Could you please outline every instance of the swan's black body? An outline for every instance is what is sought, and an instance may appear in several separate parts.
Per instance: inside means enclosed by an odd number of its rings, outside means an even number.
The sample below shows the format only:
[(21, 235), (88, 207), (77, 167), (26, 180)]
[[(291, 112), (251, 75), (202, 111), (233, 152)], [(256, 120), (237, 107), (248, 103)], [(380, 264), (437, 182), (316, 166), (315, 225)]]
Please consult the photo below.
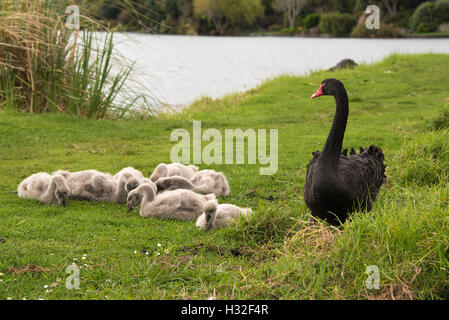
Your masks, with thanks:
[(333, 225), (338, 225), (346, 221), (350, 213), (359, 209), (371, 210), (372, 204), (376, 199), (379, 190), (385, 179), (384, 155), (380, 148), (371, 145), (368, 149), (360, 148), (359, 155), (352, 149), (348, 157), (347, 150), (341, 151), (349, 110), (349, 105), (346, 91), (342, 83), (335, 79), (328, 79), (323, 81), (322, 85), (313, 98), (322, 95), (334, 95), (337, 104), (335, 117), (327, 140), (322, 152), (314, 152), (313, 157), (307, 168), (307, 174), (304, 192), (305, 202), (312, 211), (312, 215), (327, 221)]

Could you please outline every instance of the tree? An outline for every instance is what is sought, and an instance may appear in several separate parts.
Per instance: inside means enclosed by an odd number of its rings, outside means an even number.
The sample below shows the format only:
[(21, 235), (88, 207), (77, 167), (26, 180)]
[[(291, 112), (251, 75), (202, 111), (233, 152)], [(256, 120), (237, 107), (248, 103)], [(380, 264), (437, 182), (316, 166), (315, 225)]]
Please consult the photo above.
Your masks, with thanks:
[(296, 17), (298, 16), (302, 9), (306, 4), (308, 0), (276, 0), (276, 6), (277, 8), (285, 13), (289, 22), (289, 27), (294, 29), (295, 25)]
[(206, 19), (214, 24), (218, 33), (223, 36), (230, 23), (238, 23), (245, 20), (248, 23), (253, 23), (256, 18), (263, 15), (263, 8), (259, 0), (194, 0), (194, 13), (197, 17)]
[(397, 7), (399, 0), (383, 0), (383, 3), (387, 9), (389, 13), (389, 16), (392, 17), (397, 14)]

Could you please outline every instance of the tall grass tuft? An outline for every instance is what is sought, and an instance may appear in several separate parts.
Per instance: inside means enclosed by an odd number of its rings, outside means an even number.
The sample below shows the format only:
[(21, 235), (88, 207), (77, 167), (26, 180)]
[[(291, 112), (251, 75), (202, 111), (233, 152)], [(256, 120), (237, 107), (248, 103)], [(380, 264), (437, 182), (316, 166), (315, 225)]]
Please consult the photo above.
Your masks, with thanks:
[(438, 130), (439, 129), (449, 128), (449, 104), (444, 107), (439, 115), (433, 122), (433, 124), (434, 128)]
[(136, 95), (128, 102), (118, 99), (132, 70), (133, 64), (122, 66), (120, 71), (113, 72), (114, 57), (113, 52), (113, 34), (108, 32), (99, 33), (92, 30), (104, 30), (101, 25), (85, 15), (81, 15), (81, 30), (72, 30), (66, 27), (66, 1), (34, 0), (2, 0), (0, 6), (0, 108), (10, 108), (32, 113), (58, 112), (90, 118), (104, 119), (121, 117), (128, 113), (133, 103), (144, 96)]
[(401, 165), (392, 167), (392, 173), (395, 179), (405, 185), (414, 184), (420, 186), (434, 185), (445, 182), (449, 180), (449, 151), (448, 130), (442, 129), (437, 131), (424, 133), (417, 136), (411, 141), (405, 144), (397, 160)]

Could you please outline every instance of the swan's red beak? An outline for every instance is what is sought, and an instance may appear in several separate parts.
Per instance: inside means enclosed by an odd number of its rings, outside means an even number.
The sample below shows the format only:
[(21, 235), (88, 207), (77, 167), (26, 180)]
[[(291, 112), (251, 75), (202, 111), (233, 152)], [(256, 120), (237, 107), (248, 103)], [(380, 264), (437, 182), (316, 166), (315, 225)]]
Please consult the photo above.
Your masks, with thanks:
[(318, 97), (323, 95), (322, 89), (325, 85), (325, 83), (323, 83), (315, 93), (315, 94), (312, 95), (311, 98), (314, 99)]

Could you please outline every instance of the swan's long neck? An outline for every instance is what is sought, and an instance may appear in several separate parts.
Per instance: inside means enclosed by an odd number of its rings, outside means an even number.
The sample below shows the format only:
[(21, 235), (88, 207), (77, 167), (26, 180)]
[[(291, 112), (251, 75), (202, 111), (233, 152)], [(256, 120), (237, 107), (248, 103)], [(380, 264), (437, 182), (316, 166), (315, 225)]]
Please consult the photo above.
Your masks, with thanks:
[(346, 91), (344, 87), (334, 96), (336, 101), (336, 111), (332, 126), (329, 135), (322, 152), (322, 155), (327, 161), (337, 163), (340, 155), (343, 143), (344, 135), (346, 128), (349, 111), (349, 107), (348, 98)]
[(150, 185), (145, 185), (141, 188), (143, 189), (143, 194), (142, 203), (152, 202), (155, 198), (155, 193), (153, 189)]

